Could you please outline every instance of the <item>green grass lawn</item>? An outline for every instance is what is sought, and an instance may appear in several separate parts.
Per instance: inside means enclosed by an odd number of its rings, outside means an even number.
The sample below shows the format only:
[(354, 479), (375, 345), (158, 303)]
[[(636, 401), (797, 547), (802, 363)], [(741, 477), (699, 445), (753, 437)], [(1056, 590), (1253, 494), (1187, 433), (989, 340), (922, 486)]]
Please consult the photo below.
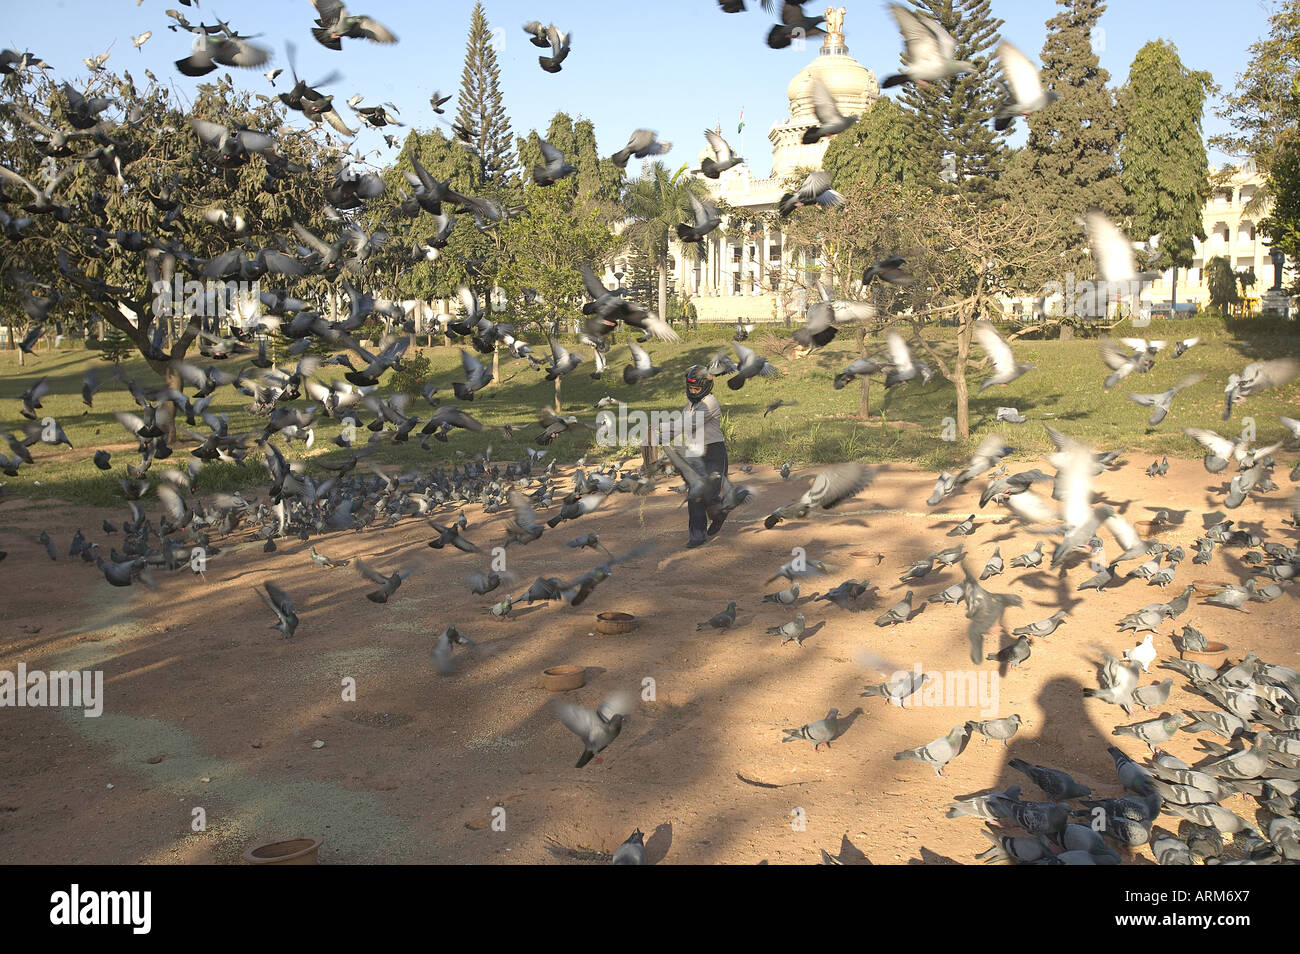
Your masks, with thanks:
[[(859, 418), (860, 387), (855, 383), (835, 392), (831, 380), (856, 354), (852, 329), (810, 357), (788, 360), (769, 355), (782, 371), (778, 378), (749, 380), (741, 391), (731, 391), (721, 378), (714, 389), (724, 408), (724, 425), (732, 462), (813, 464), (851, 459), (908, 461), (936, 471), (962, 460), (979, 437), (995, 429), (1028, 458), (1050, 448), (1042, 423), (1048, 423), (1099, 449), (1124, 448), (1139, 458), (1158, 455), (1200, 456), (1198, 448), (1180, 432), (1183, 426), (1209, 427), (1226, 435), (1240, 433), (1246, 417), (1254, 418), (1261, 443), (1283, 434), (1277, 415), (1300, 416), (1300, 383), (1251, 399), (1235, 410), (1231, 422), (1221, 422), (1225, 379), (1253, 360), (1300, 354), (1300, 336), (1278, 336), (1276, 327), (1261, 324), (1256, 334), (1245, 321), (1228, 330), (1217, 320), (1205, 318), (1176, 322), (1158, 321), (1143, 329), (1116, 328), (1114, 333), (1171, 339), (1200, 335), (1203, 342), (1175, 362), (1167, 351), (1148, 375), (1134, 375), (1108, 393), (1101, 387), (1107, 371), (1098, 354), (1097, 339), (1013, 341), (1018, 360), (1034, 363), (1035, 369), (1008, 386), (974, 394), (985, 371), (972, 371), (971, 441), (944, 441), (945, 418), (956, 417), (953, 385), (937, 375), (928, 386), (914, 380), (887, 396), (878, 378), (871, 383), (869, 418)], [(33, 446), (36, 463), (5, 481), (10, 489), (35, 497), (55, 497), (98, 505), (120, 504), (125, 462), (135, 459), (131, 439), (112, 415), (136, 406), (121, 384), (109, 383), (87, 411), (80, 399), (81, 379), (90, 368), (110, 369), (98, 352), (67, 348), (40, 354), (20, 369), (14, 351), (0, 352), (0, 418), (12, 432), (20, 425), (18, 395), (44, 376), (54, 389), (41, 412), (59, 420), (76, 449)], [(494, 460), (519, 459), (538, 433), (537, 411), (554, 403), (553, 385), (523, 361), (502, 357), (500, 381), (461, 406), (486, 425), (515, 425), (513, 440), (496, 431), (454, 431), (449, 443), (383, 445), (373, 460), (402, 467), (449, 466), (492, 445)], [(730, 326), (688, 332), (680, 343), (646, 345), (662, 373), (635, 387), (622, 383), (622, 367), (630, 361), (621, 334), (604, 381), (592, 381), (589, 349), (578, 345), (586, 360), (563, 383), (563, 409), (590, 424), (596, 401), (607, 394), (637, 410), (673, 410), (684, 403), (682, 372), (731, 344)], [(201, 474), (196, 489), (204, 493), (262, 484), (268, 478), (256, 450), (242, 467), (212, 463)], [(1192, 372), (1205, 372), (1206, 380), (1177, 396), (1172, 413), (1154, 431), (1145, 427), (1149, 411), (1127, 400), (1129, 390), (1156, 394)], [(637, 450), (597, 446), (592, 430), (578, 429), (557, 437), (550, 449), (561, 460), (634, 456)], [(248, 398), (228, 388), (219, 391), (210, 410), (230, 415), (230, 432), (261, 433), (266, 419), (247, 412)], [(432, 360), (432, 378), (443, 386), (461, 378), (458, 347), (420, 348)], [(311, 452), (297, 442), (285, 455), (294, 458), (344, 454), (329, 441), (340, 431), (340, 423), (321, 418)], [(124, 373), (145, 385), (159, 380), (141, 358), (121, 363)], [(1029, 422), (993, 426), (997, 406), (1016, 406)], [(94, 450), (115, 447), (112, 471), (100, 472), (90, 461)], [(180, 438), (178, 453), (154, 468), (184, 467), (189, 441)], [(940, 348), (951, 346), (952, 329), (934, 328), (925, 333)], [(764, 409), (778, 398), (799, 403), (763, 416)], [(427, 419), (429, 408), (417, 395), (412, 412)], [(869, 338), (869, 350), (884, 348), (882, 335)], [(341, 376), (340, 367), (324, 368), (321, 378)], [(761, 350), (763, 329), (746, 343)], [(246, 363), (230, 359), (221, 364), (232, 369)], [(201, 367), (208, 363), (196, 354), (190, 359)], [(449, 388), (438, 396), (454, 402)]]

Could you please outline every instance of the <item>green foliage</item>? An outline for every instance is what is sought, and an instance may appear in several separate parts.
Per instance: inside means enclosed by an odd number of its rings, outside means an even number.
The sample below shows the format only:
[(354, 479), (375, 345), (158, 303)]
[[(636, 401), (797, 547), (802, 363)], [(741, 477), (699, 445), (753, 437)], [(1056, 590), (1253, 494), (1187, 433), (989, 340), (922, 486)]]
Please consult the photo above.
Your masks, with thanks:
[(1005, 22), (990, 15), (990, 0), (909, 0), (917, 10), (939, 22), (956, 40), (955, 59), (972, 62), (977, 69), (935, 84), (908, 84), (900, 98), (909, 117), (908, 162), (924, 183), (936, 189), (986, 201), (996, 194), (996, 184), (1009, 155), (1004, 141), (1007, 133), (994, 130), (991, 121), (1002, 101), (1001, 92), (989, 63), (999, 39), (998, 31)]
[(432, 366), (429, 358), (424, 353), (417, 353), (412, 356), (406, 357), (403, 362), (403, 369), (395, 373), (391, 382), (391, 387), (395, 393), (418, 394), (430, 378), (432, 374)]
[(101, 359), (117, 364), (135, 352), (135, 346), (126, 335), (115, 327), (110, 325), (106, 328), (104, 336), (99, 348)]
[(1300, 74), (1300, 0), (1280, 0), (1269, 17), (1269, 36), (1250, 46), (1250, 61), (1245, 71), (1239, 75), (1233, 92), (1225, 97), (1218, 115), (1227, 121), (1233, 130), (1211, 137), (1210, 145), (1232, 155), (1253, 158), (1261, 172), (1271, 173), (1274, 163), (1274, 157), (1300, 127), (1300, 92), (1295, 78)]
[[(702, 198), (706, 192), (705, 186), (693, 177), (670, 173), (661, 161), (646, 163), (640, 177), (628, 183), (625, 195), (626, 212), (631, 221), (622, 235), (627, 244), (645, 256), (657, 271), (659, 280), (657, 311), (661, 314), (667, 311), (669, 245), (678, 224), (691, 221), (690, 193)], [(702, 243), (693, 243), (697, 247), (683, 250), (683, 254), (700, 255)]]
[(880, 97), (864, 117), (850, 129), (833, 138), (823, 157), (822, 168), (831, 175), (832, 181), (838, 184), (857, 183), (868, 188), (882, 182), (906, 185), (918, 182), (921, 177), (909, 152), (910, 117), (890, 97)]
[(1047, 34), (1041, 57), (1042, 80), (1060, 98), (1028, 118), (1029, 135), (1008, 166), (1003, 182), (1003, 194), (1043, 214), (1059, 213), (1065, 225), (1052, 243), (1059, 254), (1071, 253), (1062, 264), (1062, 271), (1071, 268), (1086, 276), (1092, 267), (1084, 254), (1083, 231), (1071, 223), (1094, 205), (1116, 218), (1125, 212), (1126, 200), (1120, 181), (1118, 155), (1124, 120), (1109, 85), (1110, 73), (1101, 67), (1091, 39), (1105, 9), (1103, 0), (1056, 0), (1062, 11), (1047, 21)]
[(1222, 311), (1229, 306), (1241, 300), (1237, 290), (1237, 278), (1228, 260), (1222, 256), (1215, 256), (1206, 263), (1205, 270), (1206, 283), (1208, 288), (1211, 307)]
[(1279, 146), (1273, 157), (1268, 179), (1269, 190), (1273, 197), (1273, 206), (1270, 213), (1259, 227), (1272, 238), (1271, 244), (1286, 253), (1292, 260), (1300, 259), (1300, 133), (1290, 133)]
[(501, 184), (510, 177), (515, 167), (509, 118), (505, 111), (498, 64), (491, 31), (481, 2), (476, 2), (472, 14), (457, 104), (457, 124), (472, 134), (470, 140), (477, 149), (479, 157), (479, 182), (487, 184)]
[(1211, 192), (1206, 151), (1202, 135), (1202, 117), (1206, 95), (1216, 88), (1209, 73), (1186, 70), (1173, 45), (1159, 40), (1147, 43), (1139, 51), (1131, 67), (1128, 83), (1120, 93), (1120, 102), (1128, 119), (1120, 150), (1121, 180), (1134, 212), (1129, 234), (1140, 240), (1159, 233), (1159, 256), (1156, 267), (1191, 267), (1195, 255), (1194, 240), (1205, 240), (1201, 211)]

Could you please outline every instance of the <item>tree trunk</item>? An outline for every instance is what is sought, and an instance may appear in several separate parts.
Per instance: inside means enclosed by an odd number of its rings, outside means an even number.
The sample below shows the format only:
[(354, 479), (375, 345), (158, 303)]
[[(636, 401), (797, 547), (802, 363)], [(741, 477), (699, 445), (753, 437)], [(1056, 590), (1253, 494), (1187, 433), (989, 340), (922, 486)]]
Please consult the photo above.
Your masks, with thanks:
[(958, 337), (958, 349), (953, 368), (953, 381), (955, 389), (957, 408), (956, 424), (959, 437), (964, 440), (969, 438), (969, 392), (967, 380), (967, 371), (973, 327), (977, 309), (970, 316), (963, 320)]
[(555, 413), (558, 415), (562, 414), (561, 393), (562, 376), (557, 376), (554, 381), (555, 403)]
[(1170, 318), (1175, 317), (1177, 301), (1177, 280), (1178, 268), (1176, 265), (1172, 267), (1171, 276), (1171, 309)]
[[(862, 378), (861, 394), (858, 415), (860, 419), (867, 419), (869, 414), (870, 376), (865, 374)], [(857, 333), (857, 342), (859, 355), (865, 357), (865, 350), (866, 330), (865, 326), (859, 326)]]
[(499, 342), (494, 340), (493, 345), (492, 370), (492, 386), (497, 386), (499, 383)]
[(661, 262), (659, 266), (658, 302), (659, 308), (659, 316), (662, 320), (667, 321), (667, 266), (666, 262)]

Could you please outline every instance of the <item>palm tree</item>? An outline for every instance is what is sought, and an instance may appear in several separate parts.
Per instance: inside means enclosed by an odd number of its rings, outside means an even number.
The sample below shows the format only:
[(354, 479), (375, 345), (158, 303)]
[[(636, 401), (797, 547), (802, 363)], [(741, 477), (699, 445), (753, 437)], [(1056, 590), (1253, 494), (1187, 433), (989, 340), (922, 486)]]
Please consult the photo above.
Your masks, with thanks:
[[(624, 201), (631, 222), (624, 232), (625, 240), (639, 250), (658, 272), (658, 314), (666, 318), (669, 244), (677, 225), (692, 221), (689, 194), (694, 193), (698, 198), (706, 195), (704, 188), (697, 180), (682, 174), (682, 169), (671, 175), (661, 161), (646, 164), (640, 177), (628, 183)], [(702, 255), (704, 243), (692, 243), (696, 246), (696, 256)]]

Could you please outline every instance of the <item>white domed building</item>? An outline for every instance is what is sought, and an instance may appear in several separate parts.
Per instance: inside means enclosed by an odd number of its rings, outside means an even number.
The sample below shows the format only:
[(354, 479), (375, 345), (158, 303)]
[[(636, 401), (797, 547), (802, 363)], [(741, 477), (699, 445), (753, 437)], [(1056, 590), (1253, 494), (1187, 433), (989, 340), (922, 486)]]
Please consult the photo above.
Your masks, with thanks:
[[(725, 172), (715, 181), (700, 176), (713, 196), (738, 209), (757, 214), (774, 210), (783, 194), (809, 171), (819, 167), (830, 140), (804, 145), (802, 135), (817, 123), (812, 104), (813, 82), (820, 78), (844, 115), (865, 115), (880, 95), (874, 73), (849, 55), (843, 31), (845, 8), (826, 9), (826, 35), (816, 58), (799, 72), (788, 85), (788, 117), (772, 124), (766, 136), (771, 144), (771, 169), (766, 177), (757, 177), (747, 161)], [(694, 253), (673, 241), (670, 252), (678, 294), (690, 297), (700, 321), (783, 320), (787, 307), (780, 278), (790, 267), (801, 264), (806, 251), (788, 249), (781, 232), (755, 224), (743, 240), (725, 235), (727, 221), (706, 238), (706, 261), (697, 261)], [(712, 157), (712, 150), (706, 146), (698, 158)], [(739, 151), (738, 141), (730, 144)]]

